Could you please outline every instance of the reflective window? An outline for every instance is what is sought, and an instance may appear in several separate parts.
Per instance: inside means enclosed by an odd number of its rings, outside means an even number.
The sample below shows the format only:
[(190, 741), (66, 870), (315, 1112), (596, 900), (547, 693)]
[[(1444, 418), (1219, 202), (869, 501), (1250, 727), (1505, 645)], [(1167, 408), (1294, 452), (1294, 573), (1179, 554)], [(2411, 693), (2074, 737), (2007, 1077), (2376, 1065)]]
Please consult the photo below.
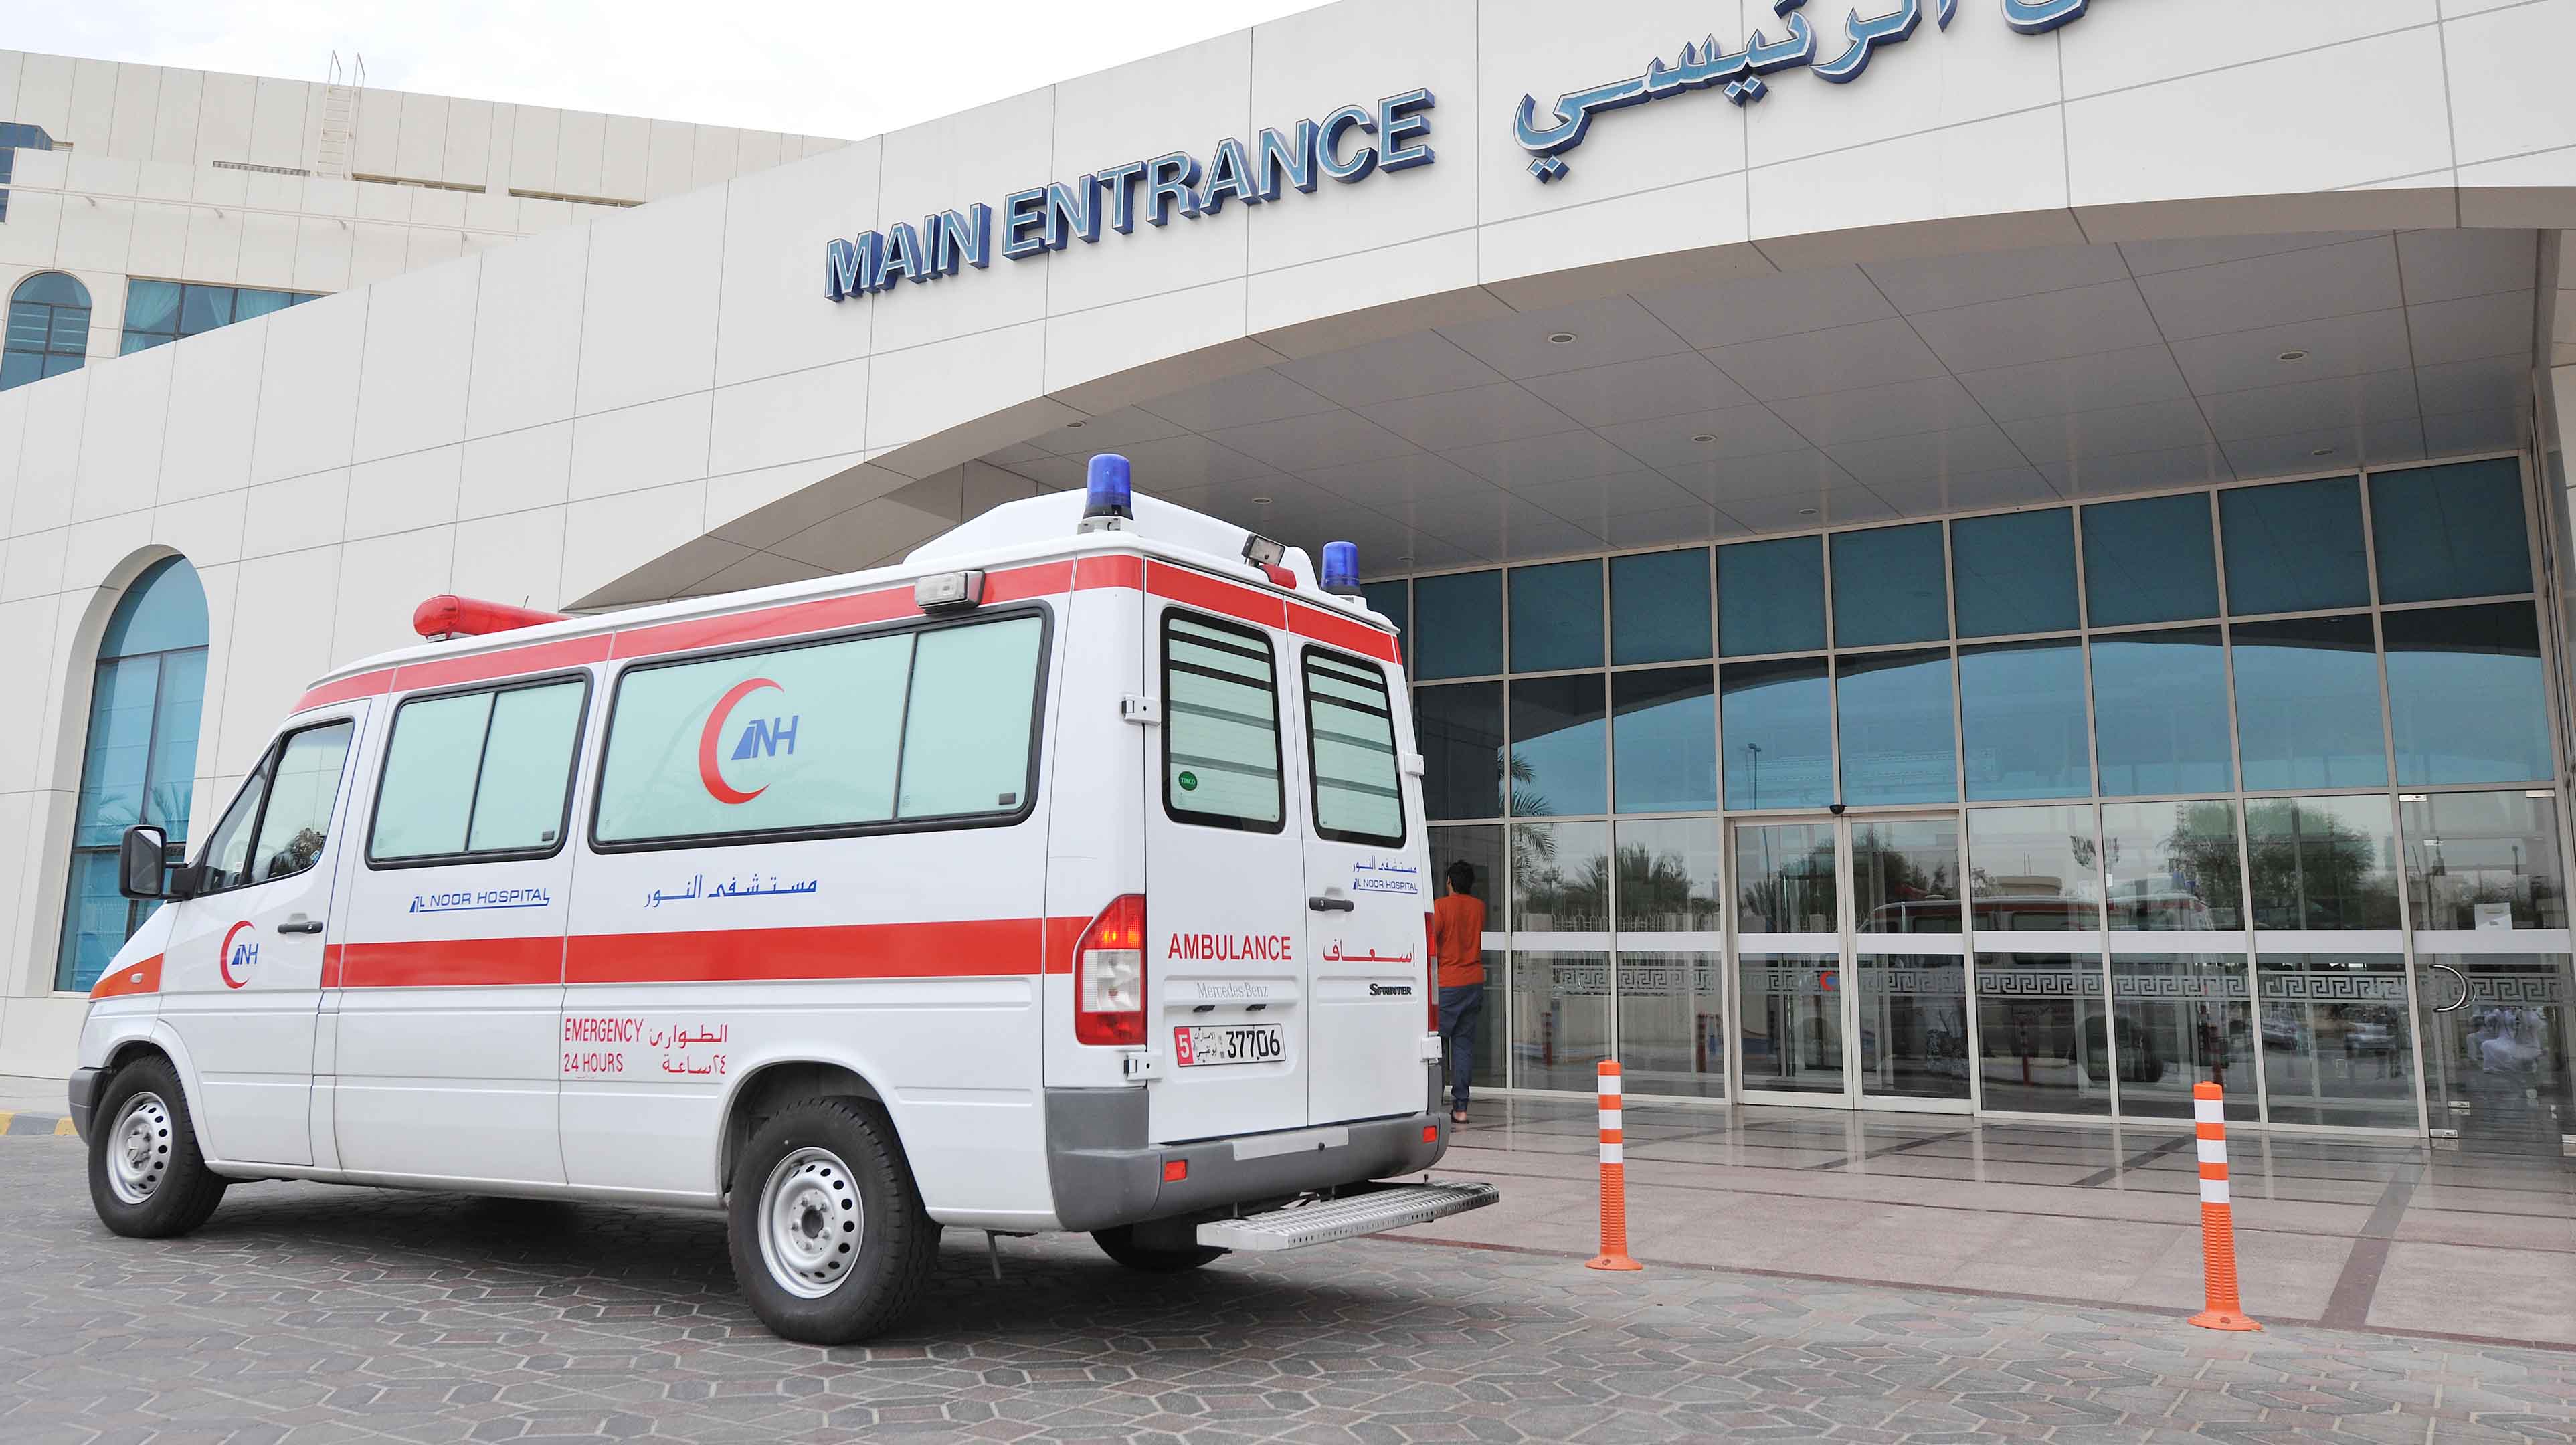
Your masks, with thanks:
[[(1174, 611), (1165, 616), (1163, 631), (1163, 799), (1168, 814), (1179, 821), (1273, 833), (1282, 827), (1284, 804), (1277, 679), (1269, 641), (1261, 631)], [(868, 719), (867, 742), (877, 742), (876, 719)]]
[(2576, 1116), (2576, 1071), (2571, 1070), (2569, 1004), (2564, 984), (2570, 959), (2563, 953), (2427, 952), (2417, 955), (2416, 1000), (2422, 1030), (2426, 1099), (2437, 1127), (2447, 1122), (2468, 1137), (2530, 1152), (2558, 1151), (2566, 1120)]
[(1735, 827), (1736, 930), (1747, 933), (1830, 933), (1839, 929), (1837, 852), (1834, 825), (1823, 822)]
[(2403, 955), (2265, 954), (2257, 957), (2263, 1063), (2270, 1122), (2351, 1127), (2418, 1127), (2415, 1074)]
[(2071, 638), (1962, 648), (1959, 659), (1962, 725), (1967, 798), (1977, 800), (2089, 796), (2093, 788), (2081, 642)]
[(1424, 791), (1428, 818), (1499, 818), (1504, 812), (1503, 688), (1499, 682), (1418, 688), (1414, 694), (1417, 740), (1425, 759)]
[(2219, 613), (2208, 493), (2196, 493), (2090, 505), (2081, 509), (2088, 622), (2096, 628), (2214, 616)]
[(1597, 559), (1510, 569), (1510, 639), (1512, 671), (1540, 671), (1599, 666), (1603, 662), (1602, 567)]
[(2237, 615), (2366, 606), (2369, 602), (2368, 568), (2364, 557), (2358, 477), (2345, 477), (2223, 490), (2218, 495), (2226, 561), (2229, 610)]
[(2075, 629), (2079, 624), (2071, 513), (2068, 508), (1961, 519), (1950, 524), (1956, 630), (1962, 638)]
[(2095, 728), (2103, 796), (2146, 795), (2226, 790), (2235, 787), (2234, 753), (2228, 714), (2226, 660), (2219, 628), (2205, 627), (2095, 637), (2090, 645)]
[(2242, 624), (2233, 628), (2233, 667), (2244, 784), (2248, 790), (2374, 786), (2387, 783), (2385, 739), (2381, 718), (2379, 668), (2371, 620), (2366, 614)]
[(277, 756), (273, 747), (244, 781), (234, 799), (209, 835), (198, 865), (203, 868), (200, 893), (209, 893), (243, 886), (251, 882), (252, 836)]
[(1726, 1066), (1722, 955), (1714, 951), (1648, 951), (1623, 947), (1617, 957), (1618, 1036), (1625, 1091), (1632, 1094), (1716, 1098), (1724, 1095)]
[[(1511, 963), (1512, 1087), (1588, 1091), (1596, 1087), (1598, 1063), (1610, 1057), (1610, 959), (1607, 953), (1515, 950)], [(1496, 1026), (1489, 1009), (1486, 1027)]]
[(1321, 836), (1341, 841), (1395, 844), (1404, 841), (1405, 828), (1390, 699), (1384, 675), (1374, 663), (1310, 648), (1304, 653), (1303, 680), (1306, 697), (1314, 826)]
[(2101, 810), (2102, 845), (2110, 929), (2125, 931), (2220, 930), (2243, 928), (2242, 888), (2235, 804), (2224, 799), (2165, 803), (2105, 803)]
[[(1980, 949), (1976, 957), (1976, 984), (1982, 1076), (1982, 1106), (1985, 1110), (2093, 1115), (2108, 1114), (2114, 1059), (2104, 1041), (2104, 966), (2100, 954), (2091, 952)], [(1987, 926), (1982, 903), (1978, 927)], [(2051, 940), (2033, 940), (2042, 948)]]
[(1495, 570), (1415, 579), (1413, 586), (1417, 648), (1413, 675), (1423, 679), (1495, 675), (1503, 672), (1501, 573)]
[(47, 271), (27, 276), (13, 289), (7, 315), (5, 344), (0, 344), (0, 391), (81, 368), (84, 363), (91, 316), (91, 300), (86, 286), (66, 273)]
[(1836, 662), (1837, 691), (1836, 708), (1842, 776), (1841, 801), (1853, 806), (1956, 801), (1957, 796), (1955, 730), (1951, 659), (1947, 650), (1846, 655)]
[(1412, 663), (1410, 616), (1411, 591), (1409, 582), (1398, 580), (1362, 584), (1363, 599), (1368, 607), (1395, 625), (1400, 656), (1409, 668)]
[(1851, 837), (1855, 930), (1864, 934), (1958, 934), (1961, 930), (1959, 825), (1954, 817), (1854, 822)]
[(1511, 682), (1511, 796), (1514, 816), (1559, 816), (1608, 812), (1607, 742), (1603, 675), (1598, 674), (1516, 679)]
[(168, 864), (174, 868), (186, 857), (207, 664), (208, 617), (203, 589), (191, 565), (175, 556), (149, 566), (121, 596), (99, 644), (74, 818), (69, 891), (54, 977), (58, 989), (81, 992), (90, 988), (116, 951), (160, 904), (126, 899), (119, 888), (119, 850), (124, 829), (140, 822), (164, 828)]
[[(1498, 823), (1428, 829), (1431, 858), (1430, 888), (1434, 897), (1447, 893), (1447, 871), (1454, 862), (1465, 861), (1476, 873), (1470, 893), (1487, 904), (1486, 931), (1496, 934), (1506, 931), (1507, 882), (1503, 857), (1504, 828)], [(1495, 961), (1489, 954), (1487, 961), (1490, 970)], [(1499, 1072), (1487, 1077), (1499, 1080)]]
[(1711, 667), (1695, 666), (1612, 673), (1615, 810), (1622, 812), (1714, 811), (1717, 807), (1716, 710)]
[(1718, 639), (1723, 655), (1738, 656), (1817, 649), (1825, 647), (1824, 598), (1821, 539), (1814, 535), (1722, 546), (1717, 549), (1719, 618)]
[(350, 722), (337, 722), (291, 733), (271, 770), (269, 793), (258, 827), (250, 862), (250, 881), (263, 882), (299, 874), (315, 866), (326, 846), (336, 797), (353, 732)]
[(320, 294), (166, 281), (135, 279), (129, 281), (120, 353), (135, 352), (317, 299)]
[(2400, 785), (2548, 780), (2554, 775), (2536, 615), (2532, 604), (2520, 603), (2394, 611), (2382, 614), (2390, 708)]
[(1834, 643), (1842, 647), (1938, 640), (1949, 637), (1948, 584), (1942, 525), (1936, 522), (1832, 534)]
[(1702, 659), (1712, 656), (1709, 552), (1702, 549), (1613, 557), (1610, 562), (1611, 618), (1611, 661), (1617, 665)]
[(2516, 792), (2408, 795), (2401, 797), (2400, 812), (2413, 926), (2420, 930), (2488, 930), (2568, 927), (2553, 797)]
[(1715, 818), (1622, 820), (1616, 824), (1617, 928), (1623, 932), (1716, 932), (1723, 928), (1720, 823)]
[(2116, 1044), (2121, 1113), (2127, 1117), (2192, 1118), (2194, 1087), (2199, 1082), (2217, 1083), (2224, 1091), (2227, 1118), (2252, 1121), (2259, 1113), (2253, 1077), (2254, 1042), (2247, 956), (2242, 954), (2116, 953), (2111, 958), (2113, 1039)]
[(2370, 481), (2372, 527), (2381, 602), (2392, 603), (2520, 593), (2532, 590), (2519, 461), (2508, 458), (2372, 474)]
[(1512, 926), (1517, 932), (1609, 932), (1612, 894), (1608, 823), (1596, 822), (1516, 822), (1508, 826), (1513, 901)]
[(533, 686), (408, 701), (398, 709), (379, 787), (368, 857), (389, 860), (483, 852), (551, 850), (560, 840), (573, 769), (586, 681), (576, 678)]
[(1035, 714), (1031, 702), (1043, 632), (1039, 620), (1025, 617), (998, 623), (935, 629), (921, 633), (915, 646), (897, 788), (897, 818), (918, 819), (1012, 810), (1024, 805), (1034, 764)]
[(1971, 809), (1969, 816), (1969, 882), (1976, 927), (1981, 933), (2091, 931), (2102, 927), (2093, 813), (2089, 805)]
[(1853, 992), (1861, 1023), (1855, 1040), (1864, 1101), (1884, 1097), (1968, 1100), (1970, 1096), (1965, 961), (1957, 954), (1861, 952), (1854, 957), (1847, 985)]
[(1720, 669), (1721, 715), (1726, 806), (1735, 809), (1816, 808), (1832, 802), (1831, 695), (1825, 660), (1820, 657), (1722, 665)]
[(2251, 912), (2257, 929), (2320, 930), (2386, 930), (2400, 927), (2389, 798), (2381, 796), (2246, 800)]

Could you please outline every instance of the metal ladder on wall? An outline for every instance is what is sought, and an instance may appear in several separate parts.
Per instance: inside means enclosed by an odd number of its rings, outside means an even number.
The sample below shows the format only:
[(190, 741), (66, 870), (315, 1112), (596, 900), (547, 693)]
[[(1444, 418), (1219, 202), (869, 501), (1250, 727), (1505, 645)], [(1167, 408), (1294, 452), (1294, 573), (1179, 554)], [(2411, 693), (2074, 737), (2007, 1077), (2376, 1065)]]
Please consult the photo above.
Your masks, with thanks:
[(365, 86), (364, 58), (355, 54), (346, 68), (335, 50), (331, 54), (314, 174), (320, 176), (345, 179), (349, 177), (359, 93)]

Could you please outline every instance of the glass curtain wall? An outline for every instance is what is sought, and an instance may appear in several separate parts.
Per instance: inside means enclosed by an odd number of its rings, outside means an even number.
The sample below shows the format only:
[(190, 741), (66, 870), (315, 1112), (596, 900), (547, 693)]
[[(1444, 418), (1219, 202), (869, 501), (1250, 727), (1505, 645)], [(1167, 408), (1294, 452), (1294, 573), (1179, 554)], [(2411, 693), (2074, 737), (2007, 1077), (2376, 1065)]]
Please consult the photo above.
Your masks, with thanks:
[[(1797, 1000), (1866, 962), (1886, 995), (1884, 1084), (1939, 1097), (1966, 1073), (1983, 1111), (2184, 1118), (2193, 1082), (2221, 1082), (2232, 1117), (2335, 1127), (2422, 1128), (2430, 1060), (2433, 1119), (2503, 1117), (2509, 1075), (2550, 1120), (2571, 1111), (2560, 819), (2521, 459), (2505, 457), (1384, 581), (1369, 596), (1407, 632), (1436, 852), (1494, 870), (1489, 958), (1497, 1003), (1484, 1084), (1588, 1092), (1593, 1062), (1617, 1053), (1640, 1096), (1721, 1097), (1729, 1087), (1840, 1092), (1840, 1020), (1799, 1022)], [(1964, 848), (1959, 958), (1902, 952), (1843, 904), (1828, 806), (1852, 827), (1946, 812)], [(2503, 837), (2472, 796), (2535, 805), (2496, 880), (2467, 885), (2418, 839), (2444, 837), (2431, 798)], [(1894, 836), (1853, 834), (1853, 865), (1885, 866)], [(1771, 819), (1756, 846), (1722, 825)]]

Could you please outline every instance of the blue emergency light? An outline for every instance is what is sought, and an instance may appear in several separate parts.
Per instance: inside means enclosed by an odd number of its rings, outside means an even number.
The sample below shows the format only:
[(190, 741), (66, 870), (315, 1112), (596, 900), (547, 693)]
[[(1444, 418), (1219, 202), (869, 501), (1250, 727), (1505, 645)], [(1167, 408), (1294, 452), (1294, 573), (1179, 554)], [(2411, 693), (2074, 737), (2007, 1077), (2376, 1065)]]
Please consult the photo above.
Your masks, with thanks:
[(1322, 555), (1321, 585), (1326, 592), (1337, 595), (1360, 596), (1358, 555), (1355, 543), (1348, 541), (1333, 541), (1325, 544)]
[(1086, 522), (1101, 518), (1133, 519), (1131, 464), (1126, 456), (1115, 453), (1093, 454), (1088, 463), (1086, 501), (1084, 516)]

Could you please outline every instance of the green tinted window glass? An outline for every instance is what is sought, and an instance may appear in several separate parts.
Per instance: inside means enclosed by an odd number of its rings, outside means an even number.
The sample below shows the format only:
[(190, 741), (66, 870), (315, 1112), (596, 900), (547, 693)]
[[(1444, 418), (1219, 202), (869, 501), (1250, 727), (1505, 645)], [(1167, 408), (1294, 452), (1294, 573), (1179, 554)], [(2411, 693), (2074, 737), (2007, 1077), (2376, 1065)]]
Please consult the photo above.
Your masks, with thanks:
[(1966, 518), (1951, 524), (1951, 544), (1958, 632), (1963, 637), (2071, 630), (2079, 625), (2071, 509)]
[(2201, 627), (2097, 637), (2091, 643), (2092, 686), (2102, 795), (2125, 796), (2217, 791), (2233, 788), (2236, 774), (2228, 711), (2225, 649), (2218, 627)]
[(2239, 738), (2247, 790), (2376, 786), (2387, 782), (2377, 654), (2369, 616), (2353, 615), (2236, 625), (2233, 631), (2233, 659)]
[(2208, 494), (2195, 493), (2085, 506), (2082, 511), (2085, 582), (2090, 625), (2102, 627), (2216, 616), (2218, 605)]
[(2371, 474), (2370, 481), (2373, 540), (2377, 558), (2381, 602), (2395, 603), (2518, 593), (2532, 590), (2519, 463), (2509, 458)]
[(1596, 559), (1510, 569), (1511, 670), (1541, 671), (1600, 666), (1603, 659), (1601, 565)]
[(1835, 533), (1832, 539), (1835, 644), (1846, 647), (1935, 640), (1949, 636), (1946, 571), (1941, 523), (1923, 524)]
[(1717, 549), (1719, 612), (1718, 639), (1724, 656), (1743, 656), (1824, 648), (1825, 642), (1822, 553), (1821, 537), (1805, 536), (1723, 546)]
[(2239, 615), (2367, 605), (2370, 596), (2363, 543), (2358, 477), (2343, 477), (2228, 490), (2219, 493), (2222, 539), (2226, 559), (2229, 609)]
[(1955, 801), (1957, 794), (1952, 670), (1949, 652), (1942, 650), (1844, 656), (1836, 662), (1836, 712), (1842, 775), (1841, 801), (1857, 806)]
[(1425, 679), (1495, 675), (1503, 671), (1501, 574), (1496, 570), (1415, 579), (1414, 588), (1415, 677)]
[(1363, 597), (1367, 606), (1384, 617), (1396, 627), (1400, 655), (1408, 667), (1413, 663), (1410, 624), (1410, 583), (1401, 580), (1363, 584)]
[(1969, 801), (2089, 796), (2092, 779), (2082, 645), (2072, 639), (2007, 643), (1962, 649), (1959, 665), (1966, 787)]
[(1611, 617), (1611, 660), (1615, 665), (1701, 659), (1711, 656), (1710, 566), (1708, 549), (1697, 549), (1616, 557), (1610, 561)]
[(2400, 785), (2547, 781), (2553, 774), (2537, 620), (2531, 603), (2393, 611), (2382, 616), (2389, 695)]
[(1816, 808), (1832, 803), (1831, 698), (1825, 659), (1818, 657), (1731, 664), (1720, 667), (1721, 733), (1726, 807), (1737, 809)]

